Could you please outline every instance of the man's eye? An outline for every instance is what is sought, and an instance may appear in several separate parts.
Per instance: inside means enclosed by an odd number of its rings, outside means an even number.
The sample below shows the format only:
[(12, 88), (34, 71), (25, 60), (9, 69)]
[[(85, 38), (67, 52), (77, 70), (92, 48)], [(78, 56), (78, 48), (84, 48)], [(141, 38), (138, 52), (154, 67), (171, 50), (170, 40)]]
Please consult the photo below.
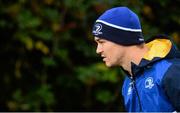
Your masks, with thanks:
[(101, 44), (105, 42), (103, 41), (99, 41), (100, 44), (101, 42)]

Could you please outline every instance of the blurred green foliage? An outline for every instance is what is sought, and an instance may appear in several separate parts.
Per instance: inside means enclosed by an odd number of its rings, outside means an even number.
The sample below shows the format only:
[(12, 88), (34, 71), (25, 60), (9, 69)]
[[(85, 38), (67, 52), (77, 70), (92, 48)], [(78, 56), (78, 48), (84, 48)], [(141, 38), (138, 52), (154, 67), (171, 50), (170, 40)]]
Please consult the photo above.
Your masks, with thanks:
[(123, 102), (121, 91), (124, 75), (119, 67), (110, 69), (106, 67), (96, 54), (93, 36), (91, 34), (91, 29), (98, 16), (108, 9), (117, 6), (128, 6), (139, 15), (142, 25), (144, 36), (146, 39), (157, 34), (166, 34), (170, 35), (178, 46), (180, 45), (180, 14), (179, 1), (163, 0), (150, 1), (144, 0), (0, 0), (0, 31), (1, 35), (0, 48), (0, 60), (1, 64), (0, 66), (1, 80), (0, 84), (1, 88), (0, 99), (0, 110), (3, 111), (124, 111)]

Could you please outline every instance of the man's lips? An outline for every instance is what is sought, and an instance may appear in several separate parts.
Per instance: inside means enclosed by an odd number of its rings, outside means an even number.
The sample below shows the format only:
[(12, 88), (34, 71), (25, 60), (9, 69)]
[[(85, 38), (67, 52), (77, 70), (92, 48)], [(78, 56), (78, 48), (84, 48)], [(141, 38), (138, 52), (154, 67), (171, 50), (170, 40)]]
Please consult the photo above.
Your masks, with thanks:
[(106, 61), (107, 58), (103, 55), (100, 56), (103, 58), (103, 61)]

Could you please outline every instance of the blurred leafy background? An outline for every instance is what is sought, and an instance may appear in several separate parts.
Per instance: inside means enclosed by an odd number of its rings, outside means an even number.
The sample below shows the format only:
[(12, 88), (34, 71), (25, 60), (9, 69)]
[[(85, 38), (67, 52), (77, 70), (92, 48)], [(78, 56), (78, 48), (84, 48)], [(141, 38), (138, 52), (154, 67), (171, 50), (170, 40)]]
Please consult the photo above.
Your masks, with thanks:
[(180, 0), (158, 0), (154, 1), (140, 0), (0, 0), (0, 35), (1, 39), (0, 44), (0, 70), (1, 78), (0, 85), (1, 89), (0, 98), (0, 111), (124, 111), (123, 100), (121, 94), (121, 89), (124, 77), (124, 75), (120, 68), (114, 68), (108, 69), (95, 52), (96, 47), (91, 31), (94, 21), (107, 9), (118, 6), (127, 6), (138, 14), (142, 24), (143, 32), (145, 39), (157, 34), (167, 34), (171, 36), (179, 48), (180, 42)]

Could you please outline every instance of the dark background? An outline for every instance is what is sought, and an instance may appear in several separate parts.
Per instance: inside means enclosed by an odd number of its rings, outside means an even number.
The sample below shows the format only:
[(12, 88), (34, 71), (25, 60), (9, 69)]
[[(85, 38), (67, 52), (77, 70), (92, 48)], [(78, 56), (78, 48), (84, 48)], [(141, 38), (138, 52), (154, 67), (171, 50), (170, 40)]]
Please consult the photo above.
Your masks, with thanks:
[(1, 77), (0, 82), (0, 111), (124, 111), (123, 100), (121, 94), (121, 89), (124, 77), (124, 75), (120, 68), (107, 68), (99, 57), (95, 52), (96, 46), (91, 31), (94, 21), (107, 9), (118, 6), (127, 6), (139, 15), (142, 25), (145, 40), (156, 34), (166, 34), (172, 37), (178, 48), (180, 44), (180, 1), (178, 0), (130, 0), (1, 0), (0, 3), (0, 73)]

